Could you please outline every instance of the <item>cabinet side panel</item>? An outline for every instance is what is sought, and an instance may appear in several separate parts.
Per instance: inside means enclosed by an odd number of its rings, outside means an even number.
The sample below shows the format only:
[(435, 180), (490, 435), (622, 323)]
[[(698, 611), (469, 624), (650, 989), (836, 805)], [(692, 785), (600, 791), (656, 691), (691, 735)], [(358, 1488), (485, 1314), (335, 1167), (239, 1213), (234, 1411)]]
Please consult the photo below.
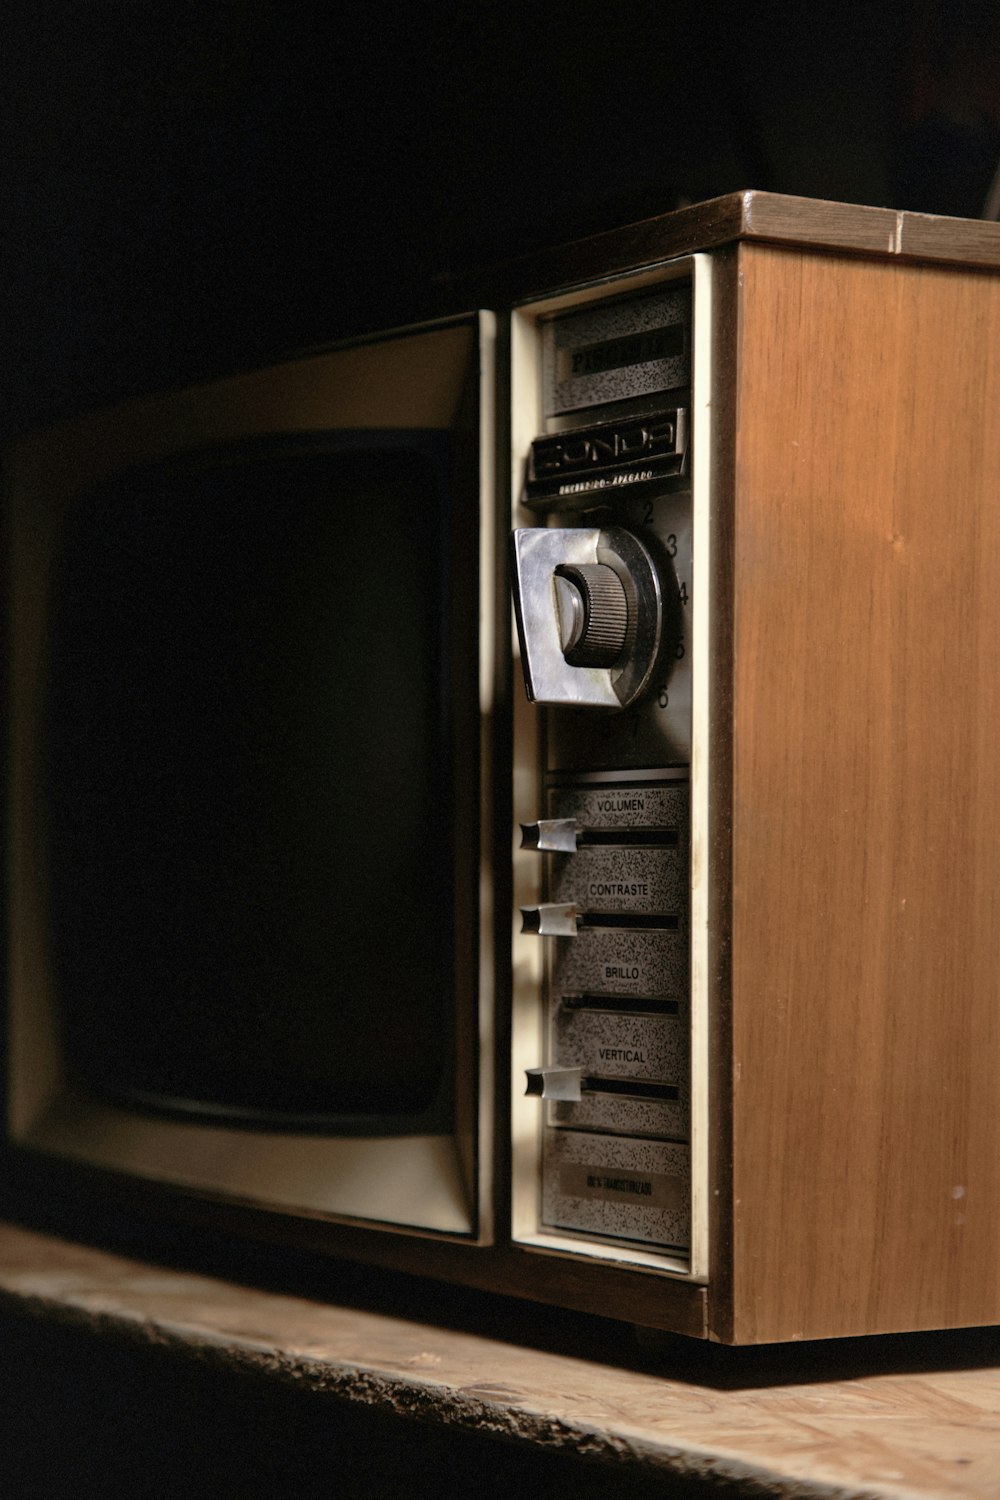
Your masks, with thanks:
[(987, 274), (743, 246), (735, 516), (733, 812), (734, 1335), (743, 1342), (1000, 1322), (1000, 749), (1000, 279)]

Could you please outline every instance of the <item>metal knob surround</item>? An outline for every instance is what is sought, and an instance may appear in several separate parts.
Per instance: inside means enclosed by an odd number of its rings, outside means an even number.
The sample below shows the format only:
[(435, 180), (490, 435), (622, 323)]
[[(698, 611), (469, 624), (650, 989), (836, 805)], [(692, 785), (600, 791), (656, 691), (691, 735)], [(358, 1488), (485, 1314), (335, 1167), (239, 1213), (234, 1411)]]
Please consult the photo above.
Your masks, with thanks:
[(536, 528), (519, 528), (512, 537), (514, 599), (522, 663), (529, 699), (544, 705), (620, 710), (631, 706), (650, 685), (663, 634), (663, 597), (656, 565), (639, 536), (623, 528)]

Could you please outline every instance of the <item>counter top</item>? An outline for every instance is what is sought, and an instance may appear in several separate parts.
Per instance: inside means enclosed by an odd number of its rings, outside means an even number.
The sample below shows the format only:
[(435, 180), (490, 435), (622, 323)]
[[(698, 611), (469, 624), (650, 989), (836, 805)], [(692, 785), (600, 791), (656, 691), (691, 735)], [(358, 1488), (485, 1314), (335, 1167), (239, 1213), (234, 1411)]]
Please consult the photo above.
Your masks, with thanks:
[(264, 1374), (270, 1381), (319, 1396), (333, 1408), (359, 1404), (400, 1420), (484, 1436), (539, 1453), (572, 1455), (619, 1476), (659, 1475), (673, 1494), (678, 1480), (698, 1492), (811, 1496), (991, 1496), (1000, 1495), (1000, 1345), (994, 1331), (864, 1342), (860, 1345), (815, 1345), (803, 1353), (718, 1350), (669, 1339), (661, 1349), (641, 1346), (638, 1360), (628, 1368), (364, 1308), (336, 1306), (150, 1264), (7, 1224), (0, 1227), (0, 1313), (31, 1324), (60, 1324), (99, 1341), (158, 1346), (232, 1372)]

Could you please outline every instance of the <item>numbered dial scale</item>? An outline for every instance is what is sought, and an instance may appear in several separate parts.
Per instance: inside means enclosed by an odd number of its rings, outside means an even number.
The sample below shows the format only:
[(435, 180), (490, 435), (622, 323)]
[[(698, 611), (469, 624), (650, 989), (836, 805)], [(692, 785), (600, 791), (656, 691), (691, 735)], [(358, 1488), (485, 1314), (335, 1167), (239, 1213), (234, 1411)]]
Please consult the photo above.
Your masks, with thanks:
[(692, 515), (691, 487), (692, 291), (690, 281), (670, 281), (655, 290), (587, 305), (537, 319), (541, 424), (527, 455), (521, 502), (536, 524), (519, 527), (512, 538), (514, 597), (526, 691), (538, 721), (541, 763), (536, 814), (522, 826), (522, 848), (534, 851), (539, 899), (521, 907), (522, 931), (544, 946), (536, 1060), (522, 1083), (537, 1112), (537, 1232), (571, 1244), (629, 1248), (683, 1265), (691, 1246), (690, 846)]

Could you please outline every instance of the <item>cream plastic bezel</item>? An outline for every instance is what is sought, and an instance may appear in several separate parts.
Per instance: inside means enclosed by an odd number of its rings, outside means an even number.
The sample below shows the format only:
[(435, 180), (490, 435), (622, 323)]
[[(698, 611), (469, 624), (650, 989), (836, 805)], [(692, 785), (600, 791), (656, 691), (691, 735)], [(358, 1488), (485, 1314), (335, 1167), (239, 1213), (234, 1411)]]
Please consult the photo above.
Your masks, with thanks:
[[(518, 306), (511, 317), (512, 526), (534, 525), (535, 519), (520, 503), (529, 448), (542, 426), (540, 320), (555, 313), (627, 295), (676, 279), (691, 279), (693, 292), (692, 444), (693, 574), (691, 626), (692, 652), (691, 853), (691, 1187), (692, 1230), (690, 1257), (545, 1230), (540, 1227), (542, 1112), (538, 1099), (524, 1096), (524, 1075), (542, 1057), (543, 1013), (543, 942), (520, 933), (519, 908), (540, 901), (541, 863), (536, 853), (513, 849), (514, 889), (511, 1080), (512, 1238), (529, 1249), (575, 1258), (613, 1262), (703, 1283), (709, 1276), (709, 970), (708, 947), (710, 673), (711, 417), (712, 363), (712, 261), (708, 255), (692, 255), (621, 277), (613, 277)], [(514, 828), (540, 817), (538, 711), (515, 689)]]

